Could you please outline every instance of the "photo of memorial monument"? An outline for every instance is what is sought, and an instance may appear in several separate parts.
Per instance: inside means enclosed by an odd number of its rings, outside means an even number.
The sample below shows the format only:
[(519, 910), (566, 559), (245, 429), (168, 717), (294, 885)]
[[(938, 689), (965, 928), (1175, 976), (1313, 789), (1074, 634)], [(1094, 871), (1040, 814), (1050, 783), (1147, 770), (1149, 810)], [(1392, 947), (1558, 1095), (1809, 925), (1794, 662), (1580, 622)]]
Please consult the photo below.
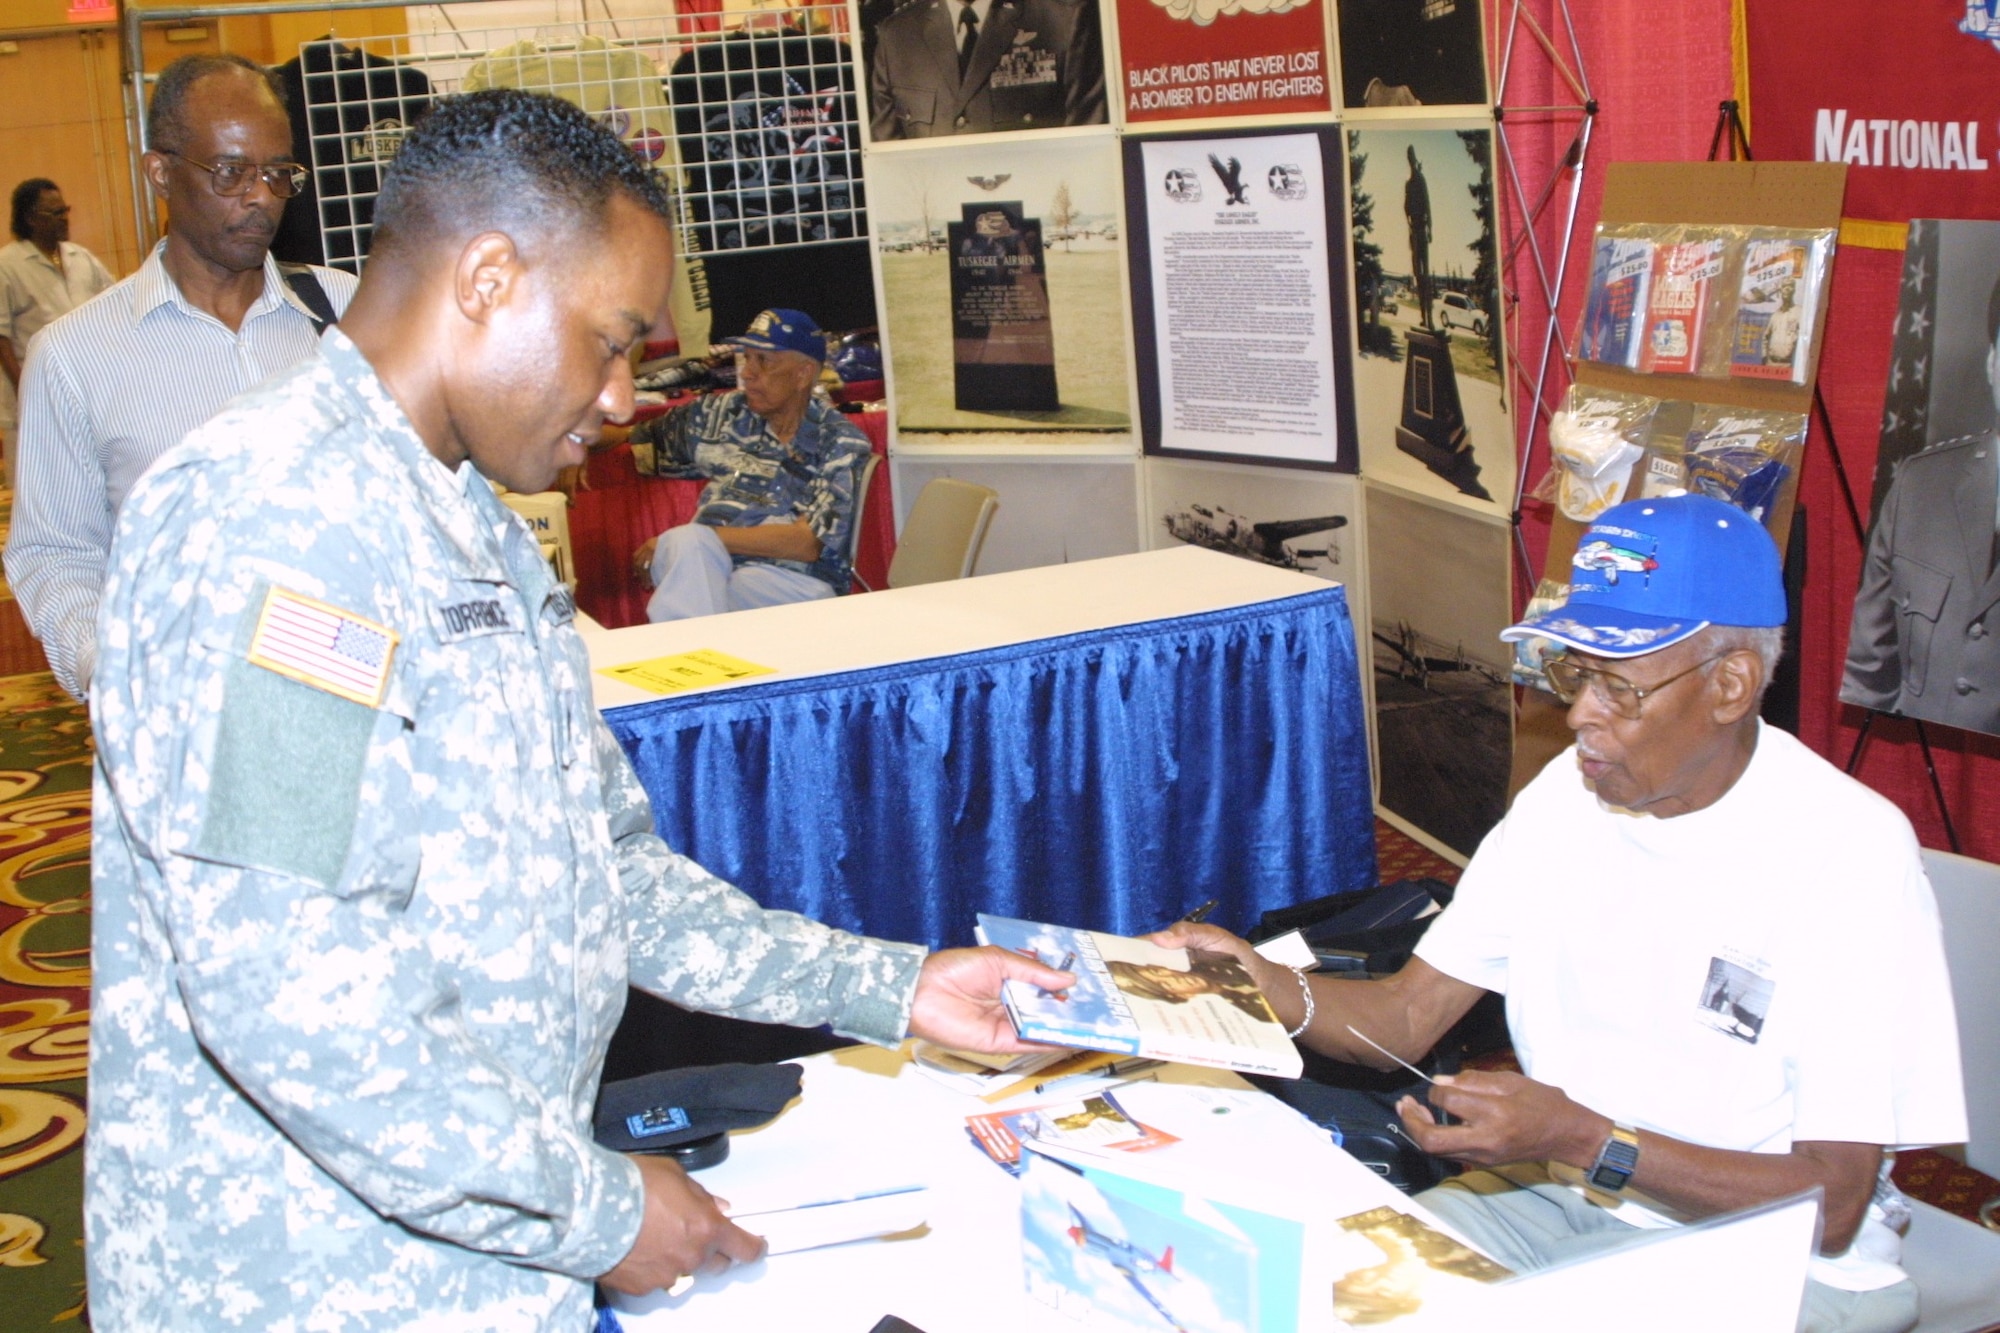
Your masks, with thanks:
[(1493, 514), (1510, 508), (1515, 480), (1514, 438), (1506, 404), (1492, 173), (1491, 128), (1468, 126), (1359, 128), (1347, 130), (1357, 356), (1355, 374), (1361, 471), (1425, 495), (1466, 503)]
[(1486, 103), (1488, 94), (1479, 0), (1337, 0), (1343, 104), (1350, 109), (1396, 108)]
[(1123, 289), (1118, 158), (1111, 139), (1094, 137), (1027, 144), (1018, 142), (884, 153), (870, 165), (870, 205), (880, 257), (881, 311), (899, 432), (1118, 432), (1130, 429), (1129, 346)]
[(1504, 814), (1511, 763), (1511, 650), (1497, 635), (1511, 623), (1508, 578), (1510, 530), (1506, 520), (1370, 483), (1366, 495), (1369, 590), (1375, 720), (1380, 778), (1379, 803), (1403, 821), (1468, 856)]

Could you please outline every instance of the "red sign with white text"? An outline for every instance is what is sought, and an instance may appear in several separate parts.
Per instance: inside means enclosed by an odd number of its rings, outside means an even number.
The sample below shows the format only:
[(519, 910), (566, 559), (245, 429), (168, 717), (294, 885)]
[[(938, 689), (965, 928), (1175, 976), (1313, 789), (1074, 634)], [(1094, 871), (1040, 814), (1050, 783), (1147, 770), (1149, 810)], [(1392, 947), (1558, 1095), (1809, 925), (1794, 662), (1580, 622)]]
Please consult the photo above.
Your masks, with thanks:
[(1331, 106), (1333, 76), (1329, 69), (1322, 0), (1308, 0), (1288, 6), (1281, 0), (1118, 0), (1117, 8), (1124, 73), (1116, 94), (1124, 97), (1127, 122), (1303, 112), (1326, 112)]
[(1747, 7), (1752, 147), (1759, 160), (1841, 161), (1850, 165), (1844, 215), (1859, 219), (1905, 221), (1913, 217), (2000, 218), (2000, 0), (1759, 0)]

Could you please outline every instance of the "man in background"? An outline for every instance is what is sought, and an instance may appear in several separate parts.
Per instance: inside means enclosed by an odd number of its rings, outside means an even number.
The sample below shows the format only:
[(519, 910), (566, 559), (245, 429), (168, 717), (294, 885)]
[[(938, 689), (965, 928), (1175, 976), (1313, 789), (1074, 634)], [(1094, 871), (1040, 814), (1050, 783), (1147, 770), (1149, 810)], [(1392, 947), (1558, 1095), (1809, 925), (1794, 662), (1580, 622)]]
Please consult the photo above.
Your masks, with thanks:
[(649, 576), (655, 588), (646, 608), (649, 621), (658, 622), (834, 596), (848, 591), (852, 575), (849, 559), (859, 480), (871, 446), (859, 428), (814, 392), (825, 357), (825, 338), (816, 323), (801, 310), (775, 309), (759, 313), (743, 336), (728, 341), (736, 350), (738, 390), (705, 396), (635, 428), (630, 437), (641, 472), (708, 479), (692, 522), (667, 530), (634, 553), (634, 571)]
[[(1854, 609), (1841, 698), (1853, 704), (1986, 733), (2000, 733), (2000, 428), (1935, 444), (1900, 462), (1872, 531)], [(1986, 309), (1986, 387), (2000, 420), (2000, 278), (1996, 278)]]
[(170, 230), (138, 271), (95, 301), (53, 322), (38, 338), (22, 373), (15, 507), (5, 558), (6, 574), (60, 684), (79, 699), (87, 694), (95, 662), (97, 615), (114, 521), (130, 488), (159, 457), (235, 395), (316, 352), (318, 332), (344, 309), (357, 281), (349, 274), (316, 268), (290, 286), (267, 253), (286, 202), (304, 185), (305, 169), (290, 160), (292, 129), (270, 72), (238, 56), (196, 55), (174, 61), (159, 74), (148, 114), (147, 181), (170, 210)]
[[(17, 423), (16, 398), (28, 342), (44, 327), (112, 285), (111, 275), (90, 251), (70, 241), (70, 209), (55, 181), (34, 177), (17, 184), (11, 199), (11, 229), (16, 241), (0, 250), (0, 370), (6, 381), (0, 388), (0, 439), (13, 440)], [(15, 450), (8, 446), (6, 456), (10, 464)]]

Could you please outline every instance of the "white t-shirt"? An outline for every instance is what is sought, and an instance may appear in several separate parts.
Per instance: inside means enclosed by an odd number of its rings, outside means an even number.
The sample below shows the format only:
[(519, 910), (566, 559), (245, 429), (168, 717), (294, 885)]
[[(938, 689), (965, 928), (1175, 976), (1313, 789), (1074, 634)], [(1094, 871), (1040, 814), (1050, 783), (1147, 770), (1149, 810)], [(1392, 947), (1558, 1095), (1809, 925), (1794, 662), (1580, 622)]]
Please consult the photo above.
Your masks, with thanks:
[[(1963, 1141), (1967, 1131), (1955, 1021), (1934, 900), (1909, 823), (1891, 803), (1845, 776), (1783, 731), (1762, 726), (1750, 766), (1719, 802), (1690, 814), (1664, 819), (1600, 805), (1567, 751), (1524, 789), (1468, 867), (1453, 904), (1429, 929), (1416, 954), (1450, 976), (1504, 994), (1516, 1054), (1525, 1073), (1609, 1117), (1704, 1147), (1785, 1153), (1795, 1140), (1836, 1140), (1904, 1147)], [(1897, 1279), (1893, 1234), (1861, 1236), (1846, 1275), (1814, 1271), (1819, 1280), (1863, 1290)]]

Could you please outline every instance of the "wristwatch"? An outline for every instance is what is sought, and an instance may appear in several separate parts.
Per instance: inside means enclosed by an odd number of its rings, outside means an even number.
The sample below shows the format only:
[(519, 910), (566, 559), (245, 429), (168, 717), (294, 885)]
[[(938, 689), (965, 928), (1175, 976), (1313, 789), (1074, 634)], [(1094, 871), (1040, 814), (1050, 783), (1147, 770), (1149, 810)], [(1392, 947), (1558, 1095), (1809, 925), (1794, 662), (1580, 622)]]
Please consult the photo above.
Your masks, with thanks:
[(1631, 1126), (1616, 1122), (1611, 1135), (1600, 1150), (1595, 1161), (1587, 1174), (1587, 1179), (1592, 1188), (1614, 1195), (1622, 1193), (1637, 1165), (1639, 1154), (1638, 1131)]

